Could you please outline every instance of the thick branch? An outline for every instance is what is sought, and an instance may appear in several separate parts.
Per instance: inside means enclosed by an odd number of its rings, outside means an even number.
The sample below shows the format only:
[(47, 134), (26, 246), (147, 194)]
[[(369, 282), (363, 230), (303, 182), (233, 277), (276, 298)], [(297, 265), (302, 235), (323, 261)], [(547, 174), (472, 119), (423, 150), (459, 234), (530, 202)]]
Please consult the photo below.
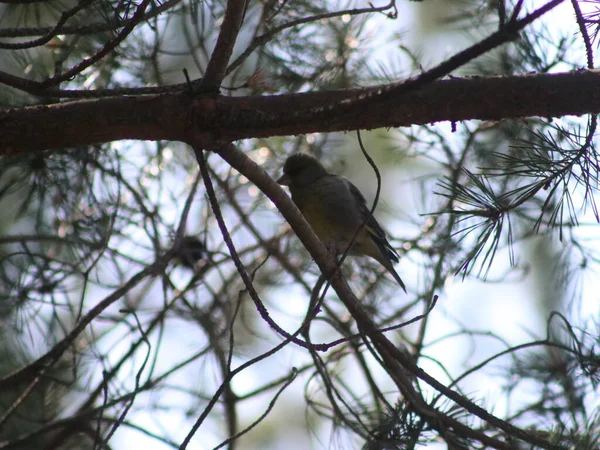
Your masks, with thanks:
[(407, 401), (435, 427), (441, 425), (459, 430), (471, 438), (480, 440), (496, 448), (506, 449), (510, 447), (502, 442), (471, 429), (455, 419), (440, 412), (425, 403), (423, 398), (413, 385), (408, 373), (412, 373), (474, 415), (514, 437), (547, 449), (558, 449), (559, 447), (548, 443), (494, 416), (459, 394), (443, 385), (420, 368), (381, 333), (365, 312), (360, 302), (348, 286), (337, 268), (337, 262), (314, 233), (300, 212), (281, 188), (266, 172), (232, 145), (214, 146), (215, 151), (231, 166), (243, 174), (268, 196), (285, 218), (309, 252), (325, 277), (329, 282), (356, 322), (359, 330), (371, 339), (378, 352), (389, 365), (386, 369)]
[(406, 126), (442, 121), (460, 121), (472, 119), (493, 120), (539, 116), (548, 118), (600, 112), (600, 74), (594, 70), (557, 74), (540, 74), (509, 77), (465, 78), (436, 81), (415, 90), (390, 92), (386, 86), (372, 88), (270, 96), (240, 97), (194, 97), (188, 94), (167, 94), (155, 96), (115, 97), (0, 111), (0, 154), (5, 154), (95, 144), (127, 139), (196, 142), (203, 136), (230, 141), (248, 138)]
[(218, 87), (224, 78), (228, 63), (230, 58), (242, 23), (246, 5), (246, 0), (228, 0), (224, 18), (214, 51), (213, 51), (204, 76), (202, 79), (201, 86), (206, 87)]

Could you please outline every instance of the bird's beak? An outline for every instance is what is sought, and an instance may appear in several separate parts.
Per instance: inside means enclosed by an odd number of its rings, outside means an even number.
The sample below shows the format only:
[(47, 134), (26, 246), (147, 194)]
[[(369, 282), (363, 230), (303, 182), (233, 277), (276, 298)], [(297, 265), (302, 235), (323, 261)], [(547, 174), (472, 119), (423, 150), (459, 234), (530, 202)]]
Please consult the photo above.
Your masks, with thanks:
[(285, 174), (281, 176), (277, 181), (278, 184), (286, 186), (289, 186), (291, 182), (291, 179), (289, 175)]

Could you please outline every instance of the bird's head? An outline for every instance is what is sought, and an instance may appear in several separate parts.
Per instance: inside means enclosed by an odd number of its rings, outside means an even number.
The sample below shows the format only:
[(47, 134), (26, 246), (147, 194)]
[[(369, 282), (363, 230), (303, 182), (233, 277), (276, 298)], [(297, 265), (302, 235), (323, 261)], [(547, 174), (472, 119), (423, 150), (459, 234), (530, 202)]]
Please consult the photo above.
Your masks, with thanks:
[(322, 177), (328, 175), (327, 171), (315, 157), (306, 154), (296, 153), (287, 158), (283, 168), (283, 175), (277, 181), (280, 185), (300, 187), (308, 185)]

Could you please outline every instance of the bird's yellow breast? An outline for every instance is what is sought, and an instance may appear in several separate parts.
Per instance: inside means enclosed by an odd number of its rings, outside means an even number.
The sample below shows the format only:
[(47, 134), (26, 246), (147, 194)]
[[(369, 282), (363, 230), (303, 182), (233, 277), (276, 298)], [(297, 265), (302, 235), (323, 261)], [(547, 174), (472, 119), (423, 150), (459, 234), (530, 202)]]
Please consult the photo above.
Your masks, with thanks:
[[(348, 245), (355, 234), (357, 226), (353, 224), (354, 217), (348, 213), (348, 200), (332, 192), (330, 183), (315, 183), (308, 189), (295, 187), (290, 189), (293, 200), (315, 233), (324, 244), (332, 251), (339, 253), (346, 251)], [(362, 236), (358, 236), (355, 242), (360, 241)]]
[(335, 241), (336, 235), (336, 231), (328, 219), (328, 214), (324, 207), (324, 205), (318, 202), (304, 202), (306, 203), (298, 207), (307, 221), (311, 226), (315, 233), (322, 241), (326, 243), (329, 241)]

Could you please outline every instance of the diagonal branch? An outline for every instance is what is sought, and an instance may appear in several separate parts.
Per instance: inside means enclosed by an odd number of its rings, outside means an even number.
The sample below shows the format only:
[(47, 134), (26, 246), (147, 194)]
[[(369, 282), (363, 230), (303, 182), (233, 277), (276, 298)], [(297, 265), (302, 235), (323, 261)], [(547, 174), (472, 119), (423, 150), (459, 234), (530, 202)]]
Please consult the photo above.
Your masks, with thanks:
[[(77, 35), (82, 36), (120, 29), (128, 24), (128, 19), (113, 18), (108, 20), (90, 23), (91, 24), (64, 25), (57, 30), (59, 21), (55, 26), (39, 27), (28, 27), (0, 28), (0, 38), (13, 38), (33, 36), (42, 36), (47, 35), (56, 36), (57, 34), (64, 35)], [(152, 9), (143, 15), (142, 21), (146, 21), (159, 15), (173, 8), (183, 0), (167, 0), (158, 5), (153, 5)]]
[(24, 380), (29, 379), (41, 373), (47, 368), (55, 364), (78, 338), (91, 322), (101, 314), (104, 310), (117, 301), (147, 278), (163, 271), (172, 258), (172, 253), (168, 252), (130, 278), (128, 281), (98, 303), (86, 314), (66, 337), (59, 342), (49, 351), (28, 365), (0, 378), (0, 391), (11, 388)]
[(211, 207), (219, 226), (223, 238), (233, 260), (237, 270), (245, 285), (247, 290), (262, 318), (278, 333), (286, 339), (302, 347), (306, 348), (308, 345), (296, 337), (296, 335), (291, 335), (284, 330), (275, 322), (271, 318), (267, 310), (255, 289), (252, 281), (245, 267), (241, 261), (226, 225), (218, 202), (216, 197), (203, 151), (201, 148), (194, 149)]
[(228, 0), (226, 9), (221, 29), (217, 41), (206, 70), (204, 77), (201, 79), (200, 86), (204, 88), (218, 88), (224, 77), (241, 26), (246, 8), (246, 0)]
[(82, 61), (63, 74), (48, 79), (41, 84), (46, 87), (55, 86), (60, 83), (71, 79), (110, 53), (122, 42), (127, 38), (138, 24), (144, 20), (144, 13), (151, 0), (143, 0), (141, 4), (137, 7), (135, 12), (132, 17), (119, 33), (90, 58), (83, 59)]
[(233, 145), (213, 146), (216, 152), (235, 169), (245, 176), (267, 195), (276, 206), (293, 229), (339, 297), (355, 320), (360, 330), (371, 339), (378, 353), (386, 363), (384, 367), (402, 394), (433, 428), (445, 430), (449, 427), (459, 430), (465, 435), (478, 440), (496, 448), (505, 449), (513, 448), (507, 444), (471, 429), (455, 419), (427, 405), (421, 395), (414, 387), (411, 380), (413, 374), (469, 412), (513, 437), (546, 449), (560, 449), (560, 448), (495, 416), (458, 393), (442, 384), (414, 363), (409, 356), (403, 353), (380, 332), (364, 310), (358, 299), (350, 289), (337, 267), (337, 262), (314, 233), (300, 212), (280, 186), (263, 170)]

